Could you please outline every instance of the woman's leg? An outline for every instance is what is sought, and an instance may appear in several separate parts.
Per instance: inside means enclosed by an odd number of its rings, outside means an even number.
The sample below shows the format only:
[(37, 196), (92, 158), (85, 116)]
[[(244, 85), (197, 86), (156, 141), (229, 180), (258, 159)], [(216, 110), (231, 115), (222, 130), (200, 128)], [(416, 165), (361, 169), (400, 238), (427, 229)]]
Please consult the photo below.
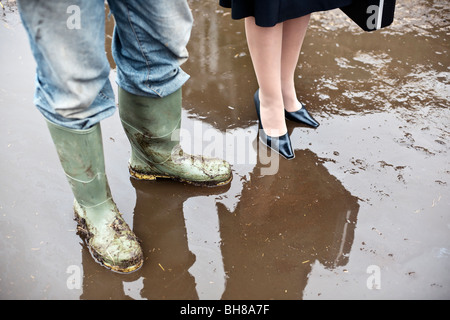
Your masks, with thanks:
[(284, 135), (287, 131), (284, 115), (284, 109), (280, 78), (281, 68), (282, 39), (283, 37), (283, 24), (281, 23), (273, 27), (268, 28), (256, 26), (254, 17), (249, 17), (245, 19), (245, 26), (248, 46), (259, 86), (260, 87), (259, 96), (261, 102), (260, 113), (263, 128), (266, 134), (270, 136), (275, 137)]
[(310, 17), (310, 14), (302, 17), (285, 21), (283, 24), (282, 51), (281, 58), (281, 81), (282, 95), (285, 109), (289, 112), (297, 111), (302, 106), (298, 103), (294, 81), (294, 77), (301, 49), (308, 25)]

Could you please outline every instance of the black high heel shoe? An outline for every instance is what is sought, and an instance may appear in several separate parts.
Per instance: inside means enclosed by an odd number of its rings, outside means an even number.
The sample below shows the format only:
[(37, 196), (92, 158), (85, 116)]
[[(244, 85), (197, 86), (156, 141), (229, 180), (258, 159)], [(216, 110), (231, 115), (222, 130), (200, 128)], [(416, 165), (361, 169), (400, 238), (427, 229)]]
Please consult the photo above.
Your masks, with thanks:
[(262, 142), (267, 146), (281, 155), (285, 158), (289, 160), (294, 158), (295, 156), (291, 143), (290, 138), (288, 132), (282, 136), (278, 137), (272, 137), (267, 135), (264, 131), (261, 120), (260, 115), (260, 109), (259, 90), (257, 90), (254, 96), (254, 100), (258, 118), (259, 122), (259, 137)]
[(319, 124), (309, 113), (306, 108), (305, 105), (300, 102), (301, 106), (303, 107), (294, 112), (289, 112), (285, 110), (285, 118), (292, 121), (306, 124), (314, 128), (318, 128)]

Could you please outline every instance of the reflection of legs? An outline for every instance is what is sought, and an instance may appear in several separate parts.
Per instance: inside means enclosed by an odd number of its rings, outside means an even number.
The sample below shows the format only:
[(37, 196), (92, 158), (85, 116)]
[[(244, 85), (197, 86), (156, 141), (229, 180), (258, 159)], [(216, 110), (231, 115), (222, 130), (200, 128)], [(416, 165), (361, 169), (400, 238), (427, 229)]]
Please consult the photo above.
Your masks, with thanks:
[[(120, 215), (112, 198), (105, 172), (102, 140), (99, 121), (111, 115), (115, 107), (113, 94), (109, 81), (109, 66), (104, 53), (104, 5), (103, 1), (75, 0), (54, 2), (42, 1), (19, 1), (19, 8), (24, 25), (29, 35), (31, 47), (37, 63), (36, 105), (48, 121), (48, 126), (62, 165), (75, 197), (74, 206), (76, 219), (79, 224), (79, 230), (86, 235), (88, 244), (94, 257), (105, 266), (119, 272), (129, 272), (139, 267), (143, 262), (140, 246), (136, 238)], [(71, 29), (66, 26), (67, 12), (70, 6), (77, 7), (83, 22), (79, 29)]]
[(188, 248), (185, 219), (183, 215), (183, 208), (186, 200), (203, 192), (209, 194), (210, 189), (200, 189), (184, 188), (183, 186), (175, 185), (169, 181), (162, 181), (156, 185), (129, 178), (136, 192), (136, 205), (134, 211), (134, 229), (140, 235), (144, 252), (148, 254), (148, 260), (139, 273), (142, 277), (144, 286), (140, 293), (142, 297), (150, 300), (161, 299), (177, 299), (194, 300), (199, 298), (196, 289), (196, 281), (188, 270), (197, 259)]
[(283, 23), (283, 38), (281, 64), (281, 83), (284, 106), (287, 111), (292, 112), (299, 109), (299, 105), (297, 98), (294, 82), (294, 76), (300, 53), (303, 42), (309, 21), (310, 15), (307, 15), (296, 19), (288, 20)]
[(259, 93), (260, 101), (260, 113), (263, 128), (267, 135), (276, 137), (284, 135), (287, 131), (284, 116), (283, 97), (282, 97), (280, 73), (281, 73), (281, 62), (282, 46), (283, 24), (281, 23), (273, 27), (267, 28), (256, 26), (254, 17), (249, 17), (245, 19), (245, 25), (247, 41), (253, 64), (257, 79), (260, 89)]

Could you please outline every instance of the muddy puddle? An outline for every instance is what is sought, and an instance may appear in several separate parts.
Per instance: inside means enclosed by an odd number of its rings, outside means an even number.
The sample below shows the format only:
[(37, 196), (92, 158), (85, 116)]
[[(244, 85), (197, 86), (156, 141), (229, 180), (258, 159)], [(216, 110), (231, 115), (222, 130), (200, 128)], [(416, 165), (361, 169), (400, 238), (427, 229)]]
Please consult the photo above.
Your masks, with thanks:
[[(1, 0), (5, 8), (0, 10), (0, 109), (2, 121), (0, 140), (0, 298), (5, 299), (444, 299), (450, 298), (450, 157), (450, 99), (450, 6), (448, 1), (399, 0), (395, 22), (388, 28), (370, 33), (362, 32), (338, 10), (313, 14), (298, 66), (296, 82), (299, 96), (322, 126), (316, 129), (287, 123), (297, 157), (291, 161), (269, 155), (257, 139), (257, 123), (252, 97), (257, 85), (245, 39), (243, 21), (232, 21), (228, 10), (219, 7), (216, 1), (189, 1), (195, 20), (189, 48), (190, 58), (182, 67), (192, 76), (183, 90), (182, 146), (189, 152), (220, 156), (233, 165), (233, 180), (228, 186), (214, 188), (200, 188), (169, 181), (146, 182), (130, 179), (127, 168), (130, 149), (117, 114), (102, 123), (107, 173), (114, 198), (124, 217), (141, 240), (146, 261), (141, 269), (129, 275), (112, 273), (95, 263), (75, 231), (72, 209), (72, 197), (42, 116), (33, 106), (34, 76), (35, 65), (14, 2)], [(113, 19), (107, 22), (106, 48), (108, 52)], [(110, 57), (112, 83), (115, 78), (115, 65)]]

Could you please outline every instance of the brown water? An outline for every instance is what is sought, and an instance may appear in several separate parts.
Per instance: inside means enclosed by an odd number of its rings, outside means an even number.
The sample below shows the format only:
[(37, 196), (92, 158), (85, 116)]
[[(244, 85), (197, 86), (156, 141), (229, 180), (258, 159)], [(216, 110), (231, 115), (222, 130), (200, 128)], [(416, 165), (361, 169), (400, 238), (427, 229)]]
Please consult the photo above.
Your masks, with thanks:
[[(183, 89), (184, 100), (182, 142), (184, 148), (195, 153), (216, 154), (230, 161), (233, 167), (233, 179), (230, 185), (217, 188), (200, 188), (169, 181), (145, 182), (130, 179), (127, 170), (129, 147), (117, 114), (103, 122), (103, 130), (107, 170), (113, 195), (125, 218), (142, 241), (146, 259), (143, 268), (129, 275), (114, 274), (96, 263), (75, 233), (76, 224), (72, 219), (72, 197), (43, 119), (32, 103), (35, 65), (13, 1), (7, 2), (0, 18), (0, 109), (2, 122), (0, 138), (0, 191), (0, 298), (5, 299), (444, 299), (450, 298), (450, 165), (449, 161), (450, 111), (450, 66), (449, 62), (450, 8), (448, 1), (399, 0), (394, 25), (376, 32), (364, 33), (338, 10), (313, 14), (299, 62), (296, 80), (299, 96), (322, 126), (315, 130), (287, 123), (297, 157), (291, 161), (265, 155), (266, 149), (257, 141), (257, 123), (252, 97), (257, 86), (245, 38), (242, 21), (232, 21), (228, 10), (219, 7), (216, 1), (191, 1), (195, 23), (189, 47), (190, 59), (183, 67), (192, 77)], [(112, 19), (107, 25), (109, 39), (113, 24)], [(111, 81), (116, 78), (112, 59)]]

